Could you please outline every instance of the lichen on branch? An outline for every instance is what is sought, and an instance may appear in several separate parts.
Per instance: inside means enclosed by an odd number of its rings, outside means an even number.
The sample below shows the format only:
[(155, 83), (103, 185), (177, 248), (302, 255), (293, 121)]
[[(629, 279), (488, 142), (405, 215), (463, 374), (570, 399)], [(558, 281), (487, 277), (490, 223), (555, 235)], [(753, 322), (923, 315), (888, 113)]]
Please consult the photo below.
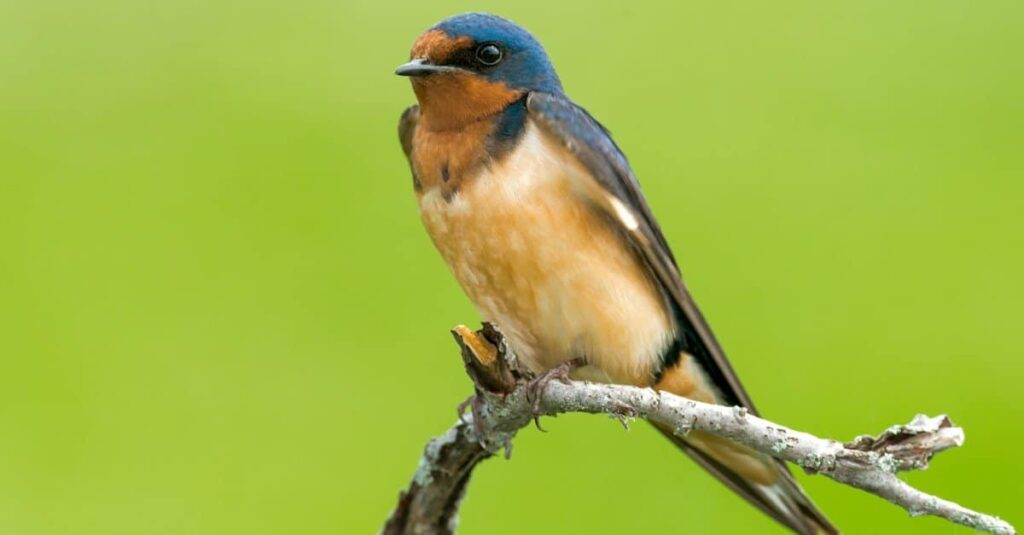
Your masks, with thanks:
[(808, 473), (817, 473), (885, 499), (907, 510), (912, 516), (931, 515), (984, 532), (1005, 535), (1017, 534), (1015, 527), (997, 517), (980, 513), (914, 488), (897, 477), (898, 472), (926, 468), (936, 453), (964, 444), (964, 432), (943, 415), (932, 418), (920, 414), (906, 425), (893, 426), (877, 436), (860, 436), (846, 443), (816, 437), (754, 416), (741, 408), (703, 403), (648, 388), (568, 381), (545, 381), (538, 392), (531, 392), (530, 374), (520, 367), (495, 326), (485, 324), (483, 329), (475, 332), (461, 325), (452, 331), (475, 389), (473, 397), (460, 408), (469, 409), (449, 431), (428, 443), (415, 475), (381, 532), (385, 535), (454, 534), (459, 506), (474, 466), (504, 448), (508, 455), (515, 433), (541, 415), (555, 415), (568, 412), (601, 413), (619, 417), (640, 417), (676, 430), (678, 434), (700, 431), (730, 439), (753, 449), (803, 467)]

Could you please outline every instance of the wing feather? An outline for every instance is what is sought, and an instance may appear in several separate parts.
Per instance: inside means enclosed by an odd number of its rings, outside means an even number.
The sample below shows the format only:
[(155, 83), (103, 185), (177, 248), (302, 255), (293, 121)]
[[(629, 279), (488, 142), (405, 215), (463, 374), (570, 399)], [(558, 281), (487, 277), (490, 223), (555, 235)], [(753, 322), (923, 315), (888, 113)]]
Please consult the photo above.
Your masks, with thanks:
[[(679, 329), (677, 345), (695, 358), (721, 394), (725, 403), (743, 406), (757, 415), (753, 403), (726, 359), (724, 352), (690, 294), (683, 281), (674, 257), (641, 191), (640, 186), (625, 157), (604, 127), (584, 110), (563, 96), (534, 92), (527, 99), (528, 116), (547, 133), (562, 143), (587, 170), (599, 192), (591, 196), (619, 225), (633, 247), (640, 252), (669, 303), (673, 306)], [(761, 487), (746, 480), (686, 441), (662, 429), (664, 434), (725, 484), (762, 510), (798, 533), (839, 533), (804, 494), (783, 462), (773, 458), (781, 479), (772, 487)]]
[(413, 149), (413, 139), (420, 114), (418, 105), (412, 105), (403, 112), (400, 119), (398, 127), (399, 139), (404, 152), (407, 159), (411, 160)]
[(528, 95), (527, 106), (531, 117), (541, 128), (564, 144), (588, 170), (599, 187), (605, 192), (606, 209), (620, 224), (634, 247), (638, 249), (659, 283), (664, 294), (674, 306), (681, 332), (680, 337), (682, 348), (696, 358), (730, 405), (742, 405), (757, 414), (752, 401), (729, 364), (721, 347), (683, 282), (674, 257), (661, 230), (643, 196), (638, 182), (622, 152), (614, 142), (606, 129), (584, 110), (563, 96), (535, 92)]

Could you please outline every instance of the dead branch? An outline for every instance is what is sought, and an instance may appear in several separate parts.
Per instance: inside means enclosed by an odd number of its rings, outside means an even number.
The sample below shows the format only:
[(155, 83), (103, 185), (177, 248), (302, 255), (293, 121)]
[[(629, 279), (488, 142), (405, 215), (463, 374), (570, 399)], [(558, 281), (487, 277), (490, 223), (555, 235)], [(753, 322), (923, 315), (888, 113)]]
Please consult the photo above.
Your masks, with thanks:
[(415, 474), (381, 532), (386, 535), (452, 534), (456, 528), (458, 507), (474, 466), (504, 448), (508, 456), (515, 433), (534, 419), (537, 407), (543, 416), (569, 412), (602, 413), (624, 418), (642, 418), (673, 428), (679, 436), (697, 430), (728, 438), (751, 448), (801, 466), (809, 473), (822, 474), (836, 481), (875, 494), (907, 510), (912, 516), (933, 515), (980, 531), (1004, 535), (1017, 534), (1013, 526), (995, 516), (983, 514), (913, 488), (895, 476), (898, 471), (925, 469), (935, 453), (963, 444), (964, 432), (944, 416), (930, 418), (919, 414), (909, 424), (892, 427), (876, 437), (862, 436), (844, 444), (797, 431), (751, 415), (741, 408), (702, 403), (647, 388), (577, 382), (547, 381), (539, 400), (531, 398), (526, 384), (530, 374), (521, 369), (495, 327), (488, 325), (476, 333), (460, 325), (453, 332), (476, 390), (468, 412), (445, 434), (429, 442)]

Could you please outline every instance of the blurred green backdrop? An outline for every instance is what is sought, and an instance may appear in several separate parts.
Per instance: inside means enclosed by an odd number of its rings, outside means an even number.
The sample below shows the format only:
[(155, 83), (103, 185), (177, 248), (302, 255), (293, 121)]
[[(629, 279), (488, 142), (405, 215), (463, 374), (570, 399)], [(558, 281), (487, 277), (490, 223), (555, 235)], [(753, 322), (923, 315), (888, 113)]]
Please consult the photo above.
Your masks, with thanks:
[[(443, 16), (471, 9), (499, 12), (529, 27), (547, 45), (569, 93), (610, 127), (632, 161), (699, 301), (764, 414), (795, 427), (842, 439), (908, 420), (916, 412), (947, 412), (968, 430), (967, 448), (940, 456), (932, 470), (908, 478), (925, 489), (1022, 523), (1021, 333), (1024, 257), (1024, 2), (1006, 1), (722, 2), (517, 2), (249, 1), (0, 1), (0, 534), (374, 533), (406, 485), (425, 441), (453, 422), (455, 405), (471, 392), (447, 329), (477, 319), (421, 229), (395, 130), (399, 113), (414, 100), (407, 81), (391, 75), (418, 33)], [(462, 515), (463, 533), (780, 533), (775, 525), (723, 489), (642, 424), (627, 433), (608, 419), (578, 416), (549, 421), (547, 434), (524, 431), (511, 462), (489, 461), (476, 475)], [(812, 496), (848, 532), (967, 533), (935, 519), (916, 519), (875, 498), (819, 478), (803, 478)]]

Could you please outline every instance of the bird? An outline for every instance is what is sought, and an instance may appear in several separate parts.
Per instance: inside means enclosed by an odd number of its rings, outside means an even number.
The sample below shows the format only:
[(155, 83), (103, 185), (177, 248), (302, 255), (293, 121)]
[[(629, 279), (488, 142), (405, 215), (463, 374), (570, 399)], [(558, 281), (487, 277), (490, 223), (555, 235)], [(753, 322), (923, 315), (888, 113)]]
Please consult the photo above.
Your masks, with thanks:
[[(410, 79), (417, 103), (404, 111), (399, 122), (399, 139), (410, 166), (421, 222), (455, 278), (485, 321), (498, 324), (521, 363), (538, 375), (574, 363), (571, 378), (652, 388), (699, 401), (742, 407), (754, 415), (758, 413), (682, 279), (678, 264), (623, 152), (603, 125), (568, 97), (545, 49), (531, 33), (503, 16), (467, 12), (447, 18), (426, 29), (414, 42), (408, 60), (394, 72)], [(800, 488), (783, 462), (714, 435), (696, 432), (679, 437), (672, 429), (655, 425), (662, 434), (736, 493), (796, 534), (839, 533)]]

